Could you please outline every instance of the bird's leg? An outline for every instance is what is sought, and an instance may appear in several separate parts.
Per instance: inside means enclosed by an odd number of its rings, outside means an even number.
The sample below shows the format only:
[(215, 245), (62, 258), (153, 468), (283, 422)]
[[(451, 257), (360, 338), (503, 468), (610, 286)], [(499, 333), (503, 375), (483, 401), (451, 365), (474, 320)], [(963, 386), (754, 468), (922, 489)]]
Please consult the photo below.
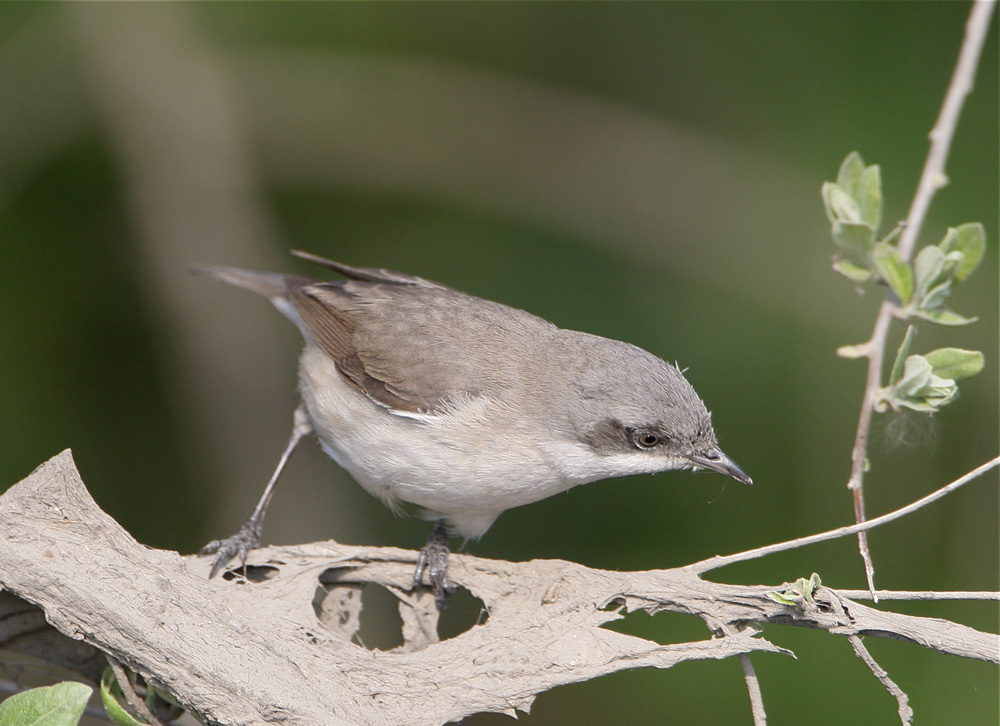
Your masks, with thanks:
[(293, 452), (301, 440), (312, 432), (313, 428), (306, 414), (304, 404), (300, 403), (293, 414), (293, 429), (285, 449), (273, 474), (267, 484), (263, 493), (252, 514), (236, 534), (225, 539), (209, 542), (200, 550), (199, 554), (216, 554), (209, 577), (214, 578), (234, 556), (239, 556), (244, 567), (248, 553), (259, 545), (262, 531), (262, 525), (266, 509), (272, 496), (275, 484)]
[(443, 612), (454, 588), (448, 576), (448, 558), (450, 553), (447, 529), (444, 520), (438, 520), (435, 525), (425, 545), (420, 551), (414, 576), (414, 589), (419, 588), (422, 584), (424, 570), (428, 572), (428, 579), (439, 610)]

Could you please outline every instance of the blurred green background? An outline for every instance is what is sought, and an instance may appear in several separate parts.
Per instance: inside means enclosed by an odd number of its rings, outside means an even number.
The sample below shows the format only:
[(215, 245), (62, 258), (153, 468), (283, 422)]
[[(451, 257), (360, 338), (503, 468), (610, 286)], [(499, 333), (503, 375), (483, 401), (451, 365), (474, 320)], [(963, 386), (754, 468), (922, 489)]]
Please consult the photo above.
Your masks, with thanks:
[[(668, 567), (845, 525), (854, 519), (845, 483), (865, 372), (863, 362), (836, 359), (836, 347), (868, 339), (881, 294), (858, 295), (828, 268), (833, 250), (818, 191), (851, 149), (883, 167), (887, 225), (906, 216), (962, 37), (968, 3), (415, 3), (103, 5), (2, 4), (0, 23), (0, 489), (68, 446), (97, 502), (145, 544), (187, 552), (236, 529), (250, 511), (285, 442), (294, 405), (298, 333), (262, 299), (188, 274), (190, 263), (225, 264), (323, 275), (285, 252), (297, 247), (352, 264), (396, 268), (531, 311), (560, 325), (633, 342), (681, 366), (713, 412), (721, 443), (757, 482), (747, 489), (715, 475), (677, 473), (596, 483), (504, 515), (471, 553), (504, 559), (563, 558), (614, 570)], [(917, 353), (945, 345), (984, 350), (988, 366), (936, 420), (911, 419), (902, 448), (884, 416), (876, 422), (866, 486), (869, 517), (905, 505), (995, 456), (997, 449), (997, 256), (998, 176), (997, 17), (947, 165), (951, 184), (935, 198), (920, 243), (938, 242), (947, 225), (983, 221), (990, 245), (983, 267), (951, 297), (954, 310), (981, 320), (961, 330), (920, 326)], [(871, 534), (879, 587), (890, 589), (998, 589), (998, 491), (995, 472), (947, 499)], [(745, 686), (735, 660), (621, 674), (543, 694), (524, 723), (750, 723)], [(896, 723), (895, 704), (840, 638), (788, 628), (767, 628), (766, 635), (799, 657), (755, 656), (771, 723)], [(425, 521), (394, 518), (309, 443), (297, 453), (270, 510), (264, 539), (279, 544), (334, 538), (342, 542), (419, 547), (429, 531)], [(867, 645), (911, 698), (919, 723), (997, 724), (997, 668), (931, 653), (914, 645), (868, 638)], [(833, 587), (860, 588), (865, 582), (854, 539), (841, 540), (712, 573), (729, 582), (776, 584), (817, 571)], [(996, 603), (891, 604), (887, 607), (996, 630)], [(635, 614), (616, 627), (665, 642), (706, 637), (703, 626), (684, 618)], [(509, 723), (504, 716), (479, 716), (472, 725)]]

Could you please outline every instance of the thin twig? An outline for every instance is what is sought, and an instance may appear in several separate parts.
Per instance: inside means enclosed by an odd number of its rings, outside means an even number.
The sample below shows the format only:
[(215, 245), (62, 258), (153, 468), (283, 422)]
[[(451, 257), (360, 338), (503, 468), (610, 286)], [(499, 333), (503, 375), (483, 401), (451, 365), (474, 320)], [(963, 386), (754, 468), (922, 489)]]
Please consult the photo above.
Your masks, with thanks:
[(909, 260), (934, 193), (948, 184), (945, 167), (960, 112), (967, 96), (971, 93), (975, 74), (990, 23), (996, 0), (982, 0), (973, 3), (958, 61), (937, 120), (929, 136), (931, 145), (913, 202), (902, 231), (898, 248), (903, 260)]
[[(895, 307), (890, 291), (879, 310), (871, 339), (867, 345), (869, 364), (855, 441), (852, 451), (852, 468), (847, 488), (852, 492), (856, 524), (864, 523), (866, 519), (863, 486), (863, 477), (868, 465), (867, 450), (869, 432), (875, 403), (881, 384), (881, 377), (886, 341), (889, 327)], [(863, 562), (870, 593), (876, 602), (874, 579), (874, 567), (869, 550), (866, 531), (860, 531), (858, 535), (859, 549)]]
[[(910, 591), (880, 590), (876, 592), (879, 600), (894, 601), (936, 601), (940, 600), (959, 601), (963, 600), (986, 601), (1000, 601), (1000, 592), (988, 591)], [(837, 593), (843, 597), (854, 600), (861, 600), (872, 599), (869, 590), (844, 590), (838, 589)]]
[[(937, 120), (930, 134), (931, 145), (911, 207), (902, 231), (898, 247), (902, 260), (909, 260), (934, 194), (947, 183), (945, 166), (960, 112), (966, 98), (972, 90), (974, 78), (996, 0), (973, 2), (958, 60)], [(852, 470), (847, 486), (853, 495), (856, 523), (865, 522), (863, 478), (867, 463), (867, 445), (875, 398), (880, 387), (887, 333), (897, 302), (890, 290), (883, 301), (877, 316), (872, 336), (867, 346), (869, 362), (866, 384), (852, 455)], [(858, 531), (859, 549), (863, 559), (870, 593), (874, 601), (878, 601), (874, 583), (874, 570), (864, 529)]]
[(755, 670), (750, 659), (749, 654), (745, 653), (741, 653), (738, 657), (743, 670), (746, 683), (751, 704), (754, 723), (754, 726), (766, 726), (767, 718), (764, 707), (761, 689)]
[(155, 716), (143, 700), (136, 692), (131, 681), (120, 662), (109, 654), (105, 654), (107, 659), (125, 699), (135, 712), (151, 726), (164, 726), (163, 722)]
[(726, 556), (717, 556), (687, 565), (684, 569), (699, 574), (738, 562), (745, 561), (788, 550), (861, 532), (901, 518), (939, 499), (994, 468), (1000, 464), (1000, 455), (943, 487), (914, 502), (899, 509), (871, 520), (784, 542), (770, 545)]
[(899, 718), (903, 726), (912, 723), (913, 711), (908, 702), (908, 696), (888, 675), (886, 671), (878, 664), (865, 647), (860, 637), (856, 635), (847, 635), (848, 639), (857, 655), (869, 667), (873, 674), (883, 685), (886, 689), (897, 701)]

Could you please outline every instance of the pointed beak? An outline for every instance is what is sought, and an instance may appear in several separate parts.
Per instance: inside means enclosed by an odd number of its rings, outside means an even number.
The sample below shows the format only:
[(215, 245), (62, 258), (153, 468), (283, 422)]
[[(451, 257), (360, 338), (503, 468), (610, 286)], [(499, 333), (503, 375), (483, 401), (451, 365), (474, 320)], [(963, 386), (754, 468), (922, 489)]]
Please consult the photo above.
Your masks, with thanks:
[(742, 469), (739, 465), (720, 450), (715, 448), (702, 452), (685, 456), (695, 467), (710, 470), (727, 476), (747, 485), (752, 485), (752, 480)]

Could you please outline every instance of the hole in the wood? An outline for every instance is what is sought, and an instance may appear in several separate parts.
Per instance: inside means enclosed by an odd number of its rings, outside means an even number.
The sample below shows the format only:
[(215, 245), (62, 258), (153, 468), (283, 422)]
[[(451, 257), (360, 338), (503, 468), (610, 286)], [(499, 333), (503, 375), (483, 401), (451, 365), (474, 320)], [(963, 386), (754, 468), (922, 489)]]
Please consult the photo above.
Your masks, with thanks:
[[(321, 576), (313, 602), (314, 611), (325, 628), (343, 638), (371, 650), (388, 650), (403, 645), (402, 622), (399, 612), (399, 598), (386, 588), (372, 583), (356, 584), (349, 582), (353, 568), (328, 569)], [(453, 593), (446, 609), (439, 618), (438, 630), (441, 640), (453, 638), (486, 621), (487, 615), (483, 602), (462, 587)]]
[(453, 593), (446, 609), (442, 614), (439, 621), (439, 633), (442, 640), (453, 638), (469, 630), (473, 627), (485, 623), (488, 617), (488, 613), (482, 601), (464, 588), (459, 588)]
[(254, 583), (261, 582), (275, 578), (280, 572), (279, 568), (268, 565), (246, 565), (228, 570), (221, 576), (228, 581), (245, 579), (247, 581)]
[[(603, 624), (601, 627), (621, 633), (635, 636), (661, 644), (692, 642), (709, 638), (710, 634), (702, 620), (696, 617), (679, 613), (662, 611), (651, 617), (644, 609), (625, 613), (623, 618)], [(614, 609), (609, 607), (605, 610)]]

